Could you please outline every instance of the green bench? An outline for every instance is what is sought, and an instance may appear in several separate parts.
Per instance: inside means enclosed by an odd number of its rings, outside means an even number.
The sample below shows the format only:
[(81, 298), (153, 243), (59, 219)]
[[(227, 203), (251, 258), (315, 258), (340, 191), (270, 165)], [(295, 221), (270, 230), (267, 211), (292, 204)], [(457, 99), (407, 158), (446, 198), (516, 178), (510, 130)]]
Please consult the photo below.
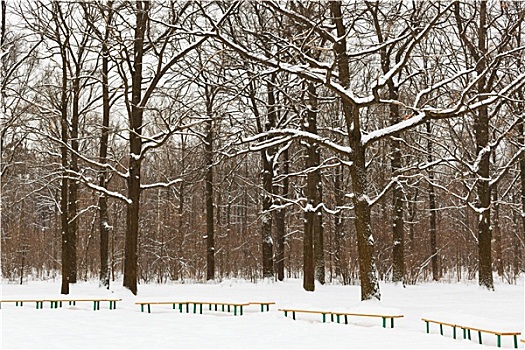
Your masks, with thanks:
[(237, 310), (239, 310), (239, 315), (243, 315), (243, 308), (249, 305), (249, 303), (240, 303), (218, 302), (208, 302), (186, 301), (139, 301), (134, 304), (141, 306), (141, 312), (144, 312), (144, 308), (146, 305), (149, 313), (151, 313), (151, 305), (172, 305), (175, 310), (178, 304), (179, 313), (180, 311), (182, 313), (184, 308), (186, 309), (186, 313), (190, 313), (190, 309), (192, 307), (193, 313), (197, 313), (197, 309), (199, 309), (199, 313), (202, 314), (204, 305), (208, 305), (209, 310), (228, 312), (233, 308), (233, 312), (234, 316), (238, 315)]
[(45, 301), (50, 303), (50, 308), (58, 308), (63, 306), (63, 303), (67, 302), (71, 305), (76, 305), (77, 302), (93, 302), (93, 310), (100, 310), (100, 302), (105, 301), (109, 301), (109, 310), (116, 309), (116, 305), (117, 301), (121, 301), (123, 299), (111, 298), (61, 298), (53, 299), (48, 298), (44, 299), (0, 299), (0, 309), (2, 303), (15, 303), (15, 306), (23, 306), (24, 303), (29, 303), (34, 302), (36, 306), (36, 309), (43, 309)]
[(275, 302), (248, 302), (248, 304), (253, 305), (260, 305), (261, 311), (263, 313), (265, 308), (268, 312), (270, 308), (270, 305), (275, 305)]
[(296, 319), (296, 313), (304, 313), (321, 314), (322, 316), (323, 323), (326, 322), (327, 315), (330, 315), (331, 322), (334, 322), (334, 317), (337, 323), (341, 323), (341, 317), (344, 317), (344, 323), (348, 324), (348, 316), (367, 317), (374, 317), (382, 319), (382, 324), (383, 328), (386, 328), (387, 320), (390, 319), (390, 327), (394, 329), (394, 319), (404, 317), (404, 315), (396, 315), (374, 314), (370, 314), (351, 312), (324, 311), (312, 310), (286, 309), (279, 309), (279, 311), (283, 311), (286, 318), (288, 315), (288, 313), (291, 313), (294, 320)]
[(443, 335), (443, 326), (447, 326), (452, 327), (453, 331), (453, 338), (456, 339), (457, 337), (457, 328), (461, 329), (463, 334), (463, 339), (467, 339), (471, 340), (471, 331), (478, 332), (478, 336), (479, 344), (482, 344), (482, 333), (494, 334), (497, 338), (497, 346), (501, 348), (501, 336), (513, 336), (514, 340), (514, 347), (518, 349), (518, 335), (521, 335), (521, 332), (509, 331), (497, 331), (475, 327), (457, 324), (455, 323), (449, 323), (426, 318), (421, 318), (426, 324), (426, 332), (430, 334), (430, 323), (438, 324), (440, 328), (440, 334)]

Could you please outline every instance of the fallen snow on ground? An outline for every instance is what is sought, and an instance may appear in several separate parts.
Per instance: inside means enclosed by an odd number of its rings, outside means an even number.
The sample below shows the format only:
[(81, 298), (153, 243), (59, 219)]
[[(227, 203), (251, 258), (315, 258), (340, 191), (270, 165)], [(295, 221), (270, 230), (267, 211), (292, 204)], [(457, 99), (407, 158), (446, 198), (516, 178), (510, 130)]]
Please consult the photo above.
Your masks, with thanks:
[[(83, 282), (71, 286), (70, 297), (117, 297), (123, 299), (114, 310), (109, 310), (108, 302), (101, 302), (100, 311), (93, 311), (93, 303), (81, 302), (74, 306), (65, 305), (58, 309), (50, 309), (47, 302), (42, 309), (36, 309), (33, 302), (17, 308), (14, 304), (3, 304), (0, 312), (1, 324), (2, 348), (81, 349), (157, 349), (204, 348), (299, 348), (408, 349), (471, 349), (496, 348), (496, 335), (483, 334), (483, 345), (479, 345), (475, 335), (471, 340), (453, 339), (450, 327), (444, 327), (444, 336), (439, 335), (439, 326), (430, 324), (431, 334), (426, 334), (426, 327), (421, 317), (435, 318), (498, 327), (511, 327), (520, 331), (524, 329), (524, 294), (523, 281), (517, 285), (497, 284), (495, 292), (484, 290), (473, 282), (452, 284), (429, 283), (405, 287), (389, 284), (381, 284), (382, 301), (360, 302), (360, 290), (358, 286), (316, 285), (316, 292), (304, 292), (300, 279), (277, 282), (262, 281), (255, 283), (239, 280), (228, 280), (220, 283), (194, 284), (188, 283), (139, 285), (139, 296), (134, 296), (115, 282), (109, 291), (99, 288), (96, 282)], [(233, 316), (233, 313), (209, 311), (207, 305), (203, 309), (203, 314), (181, 313), (170, 305), (152, 305), (150, 314), (141, 312), (135, 302), (144, 300), (231, 302), (274, 301), (277, 305), (271, 305), (270, 312), (260, 312), (260, 305), (245, 306), (243, 316)], [(382, 328), (382, 319), (368, 317), (349, 317), (349, 324), (329, 322), (322, 323), (322, 315), (297, 314), (295, 321), (277, 308), (295, 308), (328, 311), (352, 311), (368, 313), (402, 314), (406, 317), (395, 320), (395, 328)], [(60, 282), (30, 282), (24, 285), (9, 284), (4, 281), (1, 285), (2, 299), (21, 298), (60, 298)], [(502, 343), (503, 348), (513, 348), (513, 337), (503, 336)]]

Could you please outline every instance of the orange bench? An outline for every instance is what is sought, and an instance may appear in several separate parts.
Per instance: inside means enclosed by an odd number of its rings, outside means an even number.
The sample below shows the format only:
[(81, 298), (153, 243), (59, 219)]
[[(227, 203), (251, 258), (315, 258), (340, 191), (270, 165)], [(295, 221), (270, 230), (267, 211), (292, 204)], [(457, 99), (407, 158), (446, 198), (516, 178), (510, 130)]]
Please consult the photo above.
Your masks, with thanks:
[(100, 301), (109, 301), (109, 309), (116, 309), (116, 305), (117, 301), (121, 301), (123, 299), (111, 298), (57, 298), (55, 299), (0, 299), (0, 309), (2, 303), (15, 303), (15, 306), (21, 306), (25, 303), (36, 302), (36, 309), (42, 309), (45, 302), (49, 302), (51, 308), (55, 308), (62, 307), (63, 302), (67, 302), (71, 305), (76, 305), (76, 302), (93, 302), (93, 310), (100, 310)]
[(478, 336), (479, 344), (482, 344), (482, 333), (486, 333), (493, 334), (497, 336), (497, 346), (501, 348), (501, 336), (514, 336), (514, 347), (518, 349), (518, 343), (517, 339), (518, 335), (521, 335), (521, 332), (505, 331), (497, 331), (485, 329), (469, 326), (450, 323), (443, 322), (426, 318), (422, 318), (423, 321), (426, 322), (426, 332), (429, 333), (430, 331), (430, 323), (434, 323), (440, 325), (440, 334), (443, 335), (443, 326), (449, 326), (453, 328), (453, 338), (456, 339), (457, 338), (456, 329), (459, 328), (463, 331), (463, 339), (467, 338), (471, 341), (471, 331), (478, 332)]
[(394, 328), (394, 319), (404, 317), (404, 315), (394, 315), (374, 314), (370, 314), (350, 312), (324, 311), (312, 310), (286, 309), (279, 309), (279, 311), (283, 311), (286, 318), (288, 315), (288, 313), (292, 313), (292, 318), (295, 320), (296, 313), (306, 313), (321, 314), (322, 316), (323, 322), (326, 322), (326, 316), (330, 314), (331, 322), (334, 322), (334, 315), (337, 323), (341, 323), (341, 316), (344, 316), (345, 324), (348, 324), (348, 316), (367, 317), (373, 317), (382, 318), (383, 324), (383, 328), (386, 328), (387, 319), (390, 319), (391, 328)]

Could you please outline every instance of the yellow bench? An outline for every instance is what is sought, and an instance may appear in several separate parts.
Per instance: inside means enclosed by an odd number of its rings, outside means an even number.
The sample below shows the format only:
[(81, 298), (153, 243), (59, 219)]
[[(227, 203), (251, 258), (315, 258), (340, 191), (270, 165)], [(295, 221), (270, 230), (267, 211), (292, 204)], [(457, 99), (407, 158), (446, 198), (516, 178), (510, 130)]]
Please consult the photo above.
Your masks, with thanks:
[(151, 313), (151, 305), (163, 305), (161, 304), (173, 305), (173, 309), (176, 309), (177, 304), (179, 307), (179, 312), (183, 311), (184, 305), (187, 313), (189, 313), (190, 305), (193, 305), (193, 313), (197, 313), (197, 307), (199, 307), (199, 313), (202, 314), (203, 312), (203, 305), (208, 305), (211, 311), (213, 305), (216, 312), (221, 305), (222, 312), (223, 311), (231, 312), (231, 308), (233, 307), (233, 312), (235, 317), (237, 314), (237, 310), (239, 307), (239, 315), (243, 315), (243, 307), (249, 305), (249, 303), (240, 303), (218, 302), (209, 302), (187, 301), (141, 301), (134, 303), (141, 306), (141, 312), (144, 312), (144, 306), (147, 305), (148, 313)]
[(387, 319), (390, 319), (391, 328), (394, 328), (394, 319), (404, 317), (404, 315), (394, 315), (374, 314), (370, 314), (350, 312), (324, 311), (312, 310), (286, 309), (279, 309), (279, 311), (283, 311), (286, 318), (288, 315), (288, 313), (292, 313), (292, 318), (295, 320), (296, 313), (306, 313), (321, 314), (323, 322), (326, 322), (326, 316), (330, 314), (331, 322), (334, 322), (334, 317), (335, 315), (336, 322), (339, 323), (341, 322), (341, 316), (345, 316), (344, 317), (345, 324), (348, 324), (348, 316), (367, 317), (373, 317), (382, 318), (383, 324), (382, 322), (383, 328), (386, 328)]
[(493, 334), (497, 336), (497, 346), (501, 348), (501, 336), (514, 336), (514, 347), (518, 348), (517, 336), (522, 334), (519, 332), (495, 331), (493, 330), (483, 329), (459, 324), (449, 323), (439, 321), (425, 318), (421, 318), (426, 324), (426, 332), (429, 333), (430, 331), (430, 323), (434, 323), (440, 325), (440, 334), (443, 335), (443, 326), (449, 326), (453, 328), (453, 338), (456, 339), (457, 338), (456, 329), (459, 328), (463, 331), (463, 339), (467, 338), (471, 341), (471, 331), (475, 331), (478, 332), (478, 336), (479, 344), (482, 344), (482, 333)]
[(121, 301), (123, 299), (111, 298), (59, 298), (53, 299), (48, 298), (44, 299), (0, 299), (0, 309), (2, 303), (15, 303), (15, 306), (23, 306), (23, 303), (36, 302), (36, 309), (42, 309), (45, 301), (50, 303), (50, 308), (55, 308), (62, 307), (63, 302), (67, 302), (71, 305), (76, 305), (76, 302), (93, 302), (93, 310), (100, 310), (100, 301), (109, 301), (109, 309), (116, 309), (116, 305), (117, 301)]
[(264, 308), (266, 307), (266, 311), (269, 311), (270, 305), (275, 305), (275, 302), (248, 302), (248, 304), (253, 305), (260, 305), (261, 309), (261, 312), (264, 312)]

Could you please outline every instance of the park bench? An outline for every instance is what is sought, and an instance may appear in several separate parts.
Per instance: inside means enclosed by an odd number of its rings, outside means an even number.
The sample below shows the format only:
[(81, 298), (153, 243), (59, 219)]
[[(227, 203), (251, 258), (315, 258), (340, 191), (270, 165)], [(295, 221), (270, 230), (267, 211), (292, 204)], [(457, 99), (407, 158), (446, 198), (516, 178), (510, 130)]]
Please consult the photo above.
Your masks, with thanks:
[(144, 306), (147, 306), (148, 313), (151, 313), (151, 305), (160, 305), (165, 304), (172, 305), (174, 310), (178, 304), (179, 312), (183, 312), (184, 305), (187, 313), (189, 313), (190, 308), (192, 305), (193, 313), (197, 313), (197, 308), (199, 308), (199, 313), (202, 314), (203, 312), (203, 305), (208, 305), (209, 310), (219, 311), (219, 306), (222, 312), (223, 311), (231, 312), (232, 307), (233, 311), (235, 317), (237, 314), (237, 310), (239, 310), (239, 315), (243, 315), (243, 307), (248, 306), (250, 303), (241, 303), (219, 302), (208, 302), (186, 301), (141, 301), (134, 303), (141, 306), (141, 312), (144, 312)]
[(288, 313), (291, 313), (294, 320), (296, 319), (296, 313), (304, 313), (321, 314), (322, 316), (323, 323), (326, 322), (327, 315), (330, 315), (331, 322), (334, 322), (334, 316), (337, 323), (341, 323), (341, 318), (343, 315), (345, 324), (348, 324), (348, 316), (365, 317), (374, 317), (381, 318), (383, 322), (382, 321), (383, 328), (386, 328), (387, 323), (387, 319), (390, 319), (390, 324), (391, 328), (394, 328), (394, 319), (404, 317), (404, 315), (397, 315), (375, 314), (362, 313), (350, 312), (326, 311), (310, 310), (288, 309), (279, 309), (279, 311), (283, 311), (286, 318), (288, 315)]
[(471, 340), (471, 331), (478, 332), (478, 336), (479, 344), (482, 344), (482, 333), (494, 334), (497, 338), (497, 346), (501, 348), (501, 336), (513, 336), (514, 340), (514, 347), (518, 349), (518, 343), (517, 338), (522, 332), (510, 331), (492, 330), (476, 327), (458, 324), (456, 323), (444, 322), (426, 318), (421, 318), (426, 324), (426, 332), (430, 334), (430, 323), (438, 324), (440, 328), (440, 334), (443, 335), (443, 326), (447, 326), (452, 327), (453, 331), (453, 338), (456, 339), (457, 337), (457, 328), (461, 329), (463, 333), (463, 339), (467, 339)]
[(71, 305), (76, 305), (77, 302), (93, 302), (93, 310), (100, 310), (100, 301), (109, 301), (109, 310), (116, 309), (116, 305), (117, 301), (121, 301), (123, 299), (111, 298), (57, 298), (55, 299), (45, 298), (43, 299), (0, 299), (0, 309), (2, 303), (15, 303), (15, 306), (23, 306), (24, 303), (28, 303), (33, 302), (36, 304), (36, 309), (42, 309), (45, 302), (50, 302), (50, 308), (57, 308), (62, 307), (63, 303), (67, 302)]
[(260, 305), (261, 309), (261, 312), (264, 312), (265, 307), (267, 312), (268, 310), (269, 312), (270, 305), (274, 305), (276, 303), (274, 302), (248, 302), (248, 304), (253, 305)]

